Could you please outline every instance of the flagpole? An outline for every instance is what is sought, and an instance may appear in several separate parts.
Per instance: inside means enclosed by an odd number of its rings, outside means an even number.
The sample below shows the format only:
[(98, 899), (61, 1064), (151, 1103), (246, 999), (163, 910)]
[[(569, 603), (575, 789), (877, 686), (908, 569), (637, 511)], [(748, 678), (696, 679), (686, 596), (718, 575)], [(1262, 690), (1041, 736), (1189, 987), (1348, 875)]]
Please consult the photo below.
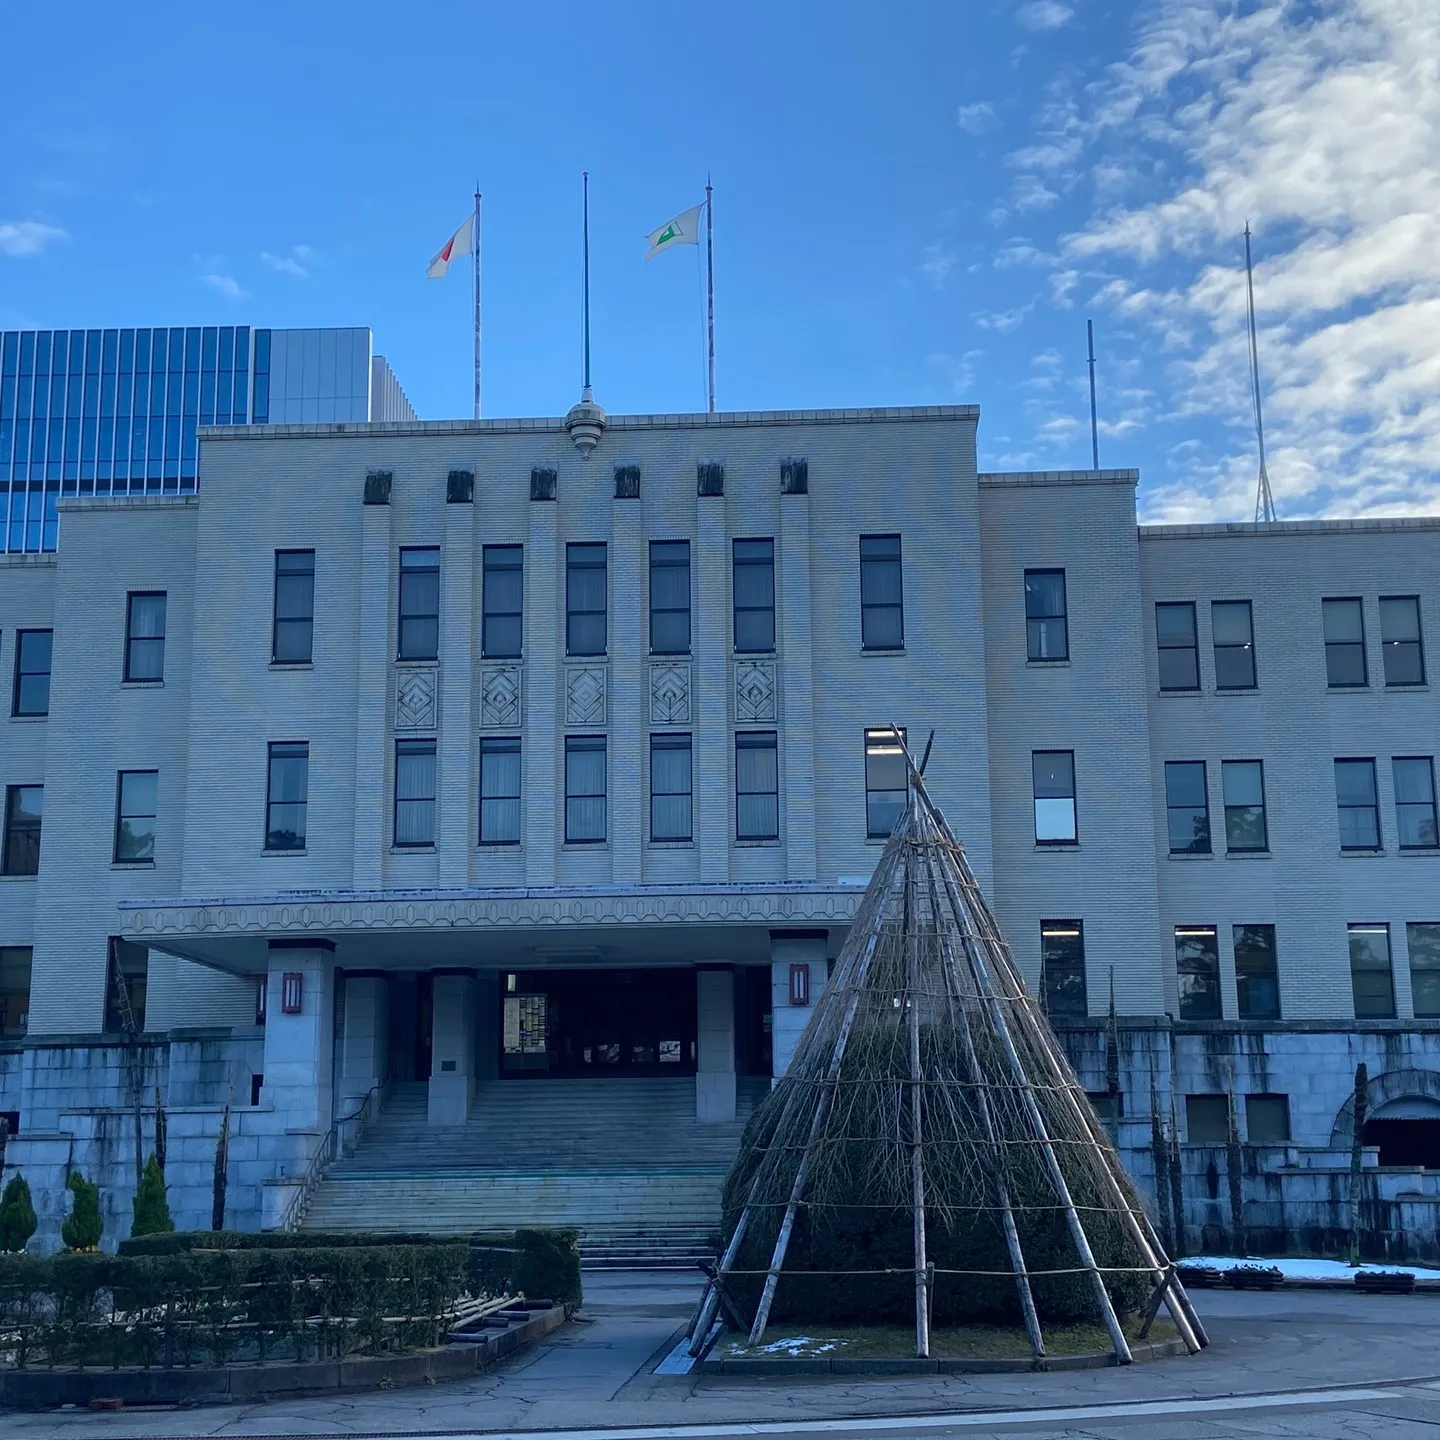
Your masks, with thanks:
[(708, 412), (712, 414), (716, 412), (715, 379), (713, 257), (713, 188), (707, 175), (706, 195), (707, 273), (707, 349), (708, 371)]
[(482, 302), (481, 271), (481, 195), (478, 186), (474, 195), (473, 252), (474, 268), (473, 277), (474, 325), (474, 394), (473, 401), (474, 419), (480, 419), (482, 412)]

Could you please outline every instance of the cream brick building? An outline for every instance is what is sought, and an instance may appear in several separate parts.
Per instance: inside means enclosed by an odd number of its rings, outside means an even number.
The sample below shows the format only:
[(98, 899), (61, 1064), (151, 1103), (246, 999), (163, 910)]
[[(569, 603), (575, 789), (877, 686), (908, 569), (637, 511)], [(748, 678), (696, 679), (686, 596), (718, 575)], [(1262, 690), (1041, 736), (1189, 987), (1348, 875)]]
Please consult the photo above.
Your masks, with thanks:
[[(57, 555), (0, 555), (0, 673), (14, 677), (0, 915), (0, 1110), (11, 1122), (5, 1166), (31, 1174), (52, 1240), (67, 1164), (100, 1174), (116, 1234), (129, 1210), (136, 1100), (148, 1149), (157, 1090), (171, 1124), (170, 1199), (181, 1226), (209, 1224), (211, 1164), (222, 1106), (232, 1106), (229, 1224), (293, 1224), (316, 1190), (311, 1220), (420, 1224), (439, 1206), (456, 1226), (534, 1218), (541, 1180), (573, 1197), (549, 1217), (616, 1226), (709, 1223), (717, 1181), (748, 1105), (784, 1066), (842, 941), (900, 798), (881, 726), (936, 740), (928, 774), (1017, 954), (1144, 1184), (1156, 1185), (1153, 1134), (1175, 1122), (1184, 1145), (1188, 1224), (1227, 1225), (1204, 1171), (1239, 1145), (1254, 1153), (1248, 1224), (1280, 1231), (1315, 1222), (1323, 1176), (1349, 1163), (1348, 1103), (1356, 1060), (1370, 1065), (1376, 1199), (1431, 1189), (1415, 1165), (1440, 1161), (1440, 867), (1434, 781), (1440, 710), (1425, 677), (1440, 644), (1440, 520), (1136, 528), (1134, 471), (977, 474), (975, 407), (594, 418), (579, 408), (565, 419), (202, 429), (198, 495), (62, 499)], [(1384, 1221), (1393, 1230), (1435, 1225), (1430, 1200)]]

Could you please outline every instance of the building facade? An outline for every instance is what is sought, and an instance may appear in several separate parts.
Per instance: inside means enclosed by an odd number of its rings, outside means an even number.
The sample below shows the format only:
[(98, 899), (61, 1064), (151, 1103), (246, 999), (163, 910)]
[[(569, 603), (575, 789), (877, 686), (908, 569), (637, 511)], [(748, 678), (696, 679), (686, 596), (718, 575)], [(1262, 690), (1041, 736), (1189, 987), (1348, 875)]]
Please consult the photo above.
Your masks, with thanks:
[[(180, 1225), (208, 1224), (214, 1140), (229, 1106), (231, 1224), (284, 1225), (353, 1175), (375, 1224), (424, 1223), (423, 1167), (473, 1227), (503, 1189), (477, 1181), (544, 1096), (584, 1095), (587, 1119), (655, 1096), (670, 1126), (611, 1137), (609, 1202), (647, 1184), (647, 1155), (670, 1177), (722, 1156), (747, 1105), (787, 1063), (906, 793), (891, 725), (934, 747), (927, 773), (1017, 956), (1141, 1183), (1163, 1205), (1176, 1173), (1193, 1242), (1236, 1221), (1221, 1174), (1243, 1157), (1242, 1215), (1253, 1233), (1332, 1227), (1326, 1177), (1349, 1169), (1355, 1063), (1368, 1064), (1373, 1104), (1364, 1140), (1381, 1232), (1436, 1234), (1431, 1166), (1440, 1160), (1440, 858), (1434, 769), (1440, 714), (1426, 671), (1440, 641), (1440, 519), (1136, 528), (1134, 471), (977, 474), (974, 407), (621, 418), (578, 406), (567, 420), (218, 426), (200, 431), (200, 493), (78, 494), (60, 500), (64, 550), (0, 561), (0, 673), (13, 677), (0, 895), (0, 1110), (11, 1122), (5, 1165), (39, 1178), (47, 1237), (59, 1222), (66, 1165), (100, 1173), (119, 1230), (157, 1101), (169, 1116), (171, 1202)], [(390, 1189), (363, 1165), (367, 1125), (389, 1135)], [(507, 1172), (545, 1170), (527, 1151)]]

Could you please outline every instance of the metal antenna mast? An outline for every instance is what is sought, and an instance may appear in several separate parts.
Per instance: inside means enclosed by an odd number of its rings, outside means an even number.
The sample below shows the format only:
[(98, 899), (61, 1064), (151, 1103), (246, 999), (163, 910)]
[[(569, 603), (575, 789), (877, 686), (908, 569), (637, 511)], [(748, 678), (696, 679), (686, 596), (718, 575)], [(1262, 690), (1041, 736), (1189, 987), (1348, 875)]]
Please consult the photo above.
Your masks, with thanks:
[(1093, 322), (1087, 319), (1087, 334), (1089, 385), (1092, 439), (1092, 469), (1099, 471), (1098, 442), (1098, 426), (1096, 392), (1096, 362), (1094, 349)]
[(1255, 512), (1255, 522), (1274, 523), (1277, 518), (1266, 463), (1254, 293), (1250, 226), (1247, 218), (1244, 235), (1245, 243), (1249, 337), (1253, 406), (1259, 458), (1259, 468)]

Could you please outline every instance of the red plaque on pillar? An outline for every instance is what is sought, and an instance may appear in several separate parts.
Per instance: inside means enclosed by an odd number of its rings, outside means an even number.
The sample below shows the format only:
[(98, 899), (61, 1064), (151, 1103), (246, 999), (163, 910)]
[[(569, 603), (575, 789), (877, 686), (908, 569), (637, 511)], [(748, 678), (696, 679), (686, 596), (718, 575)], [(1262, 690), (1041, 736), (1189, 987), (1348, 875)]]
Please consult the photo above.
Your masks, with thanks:
[(302, 1012), (303, 990), (303, 974), (299, 972), (285, 972), (282, 978), (281, 1005), (283, 1014), (298, 1014)]
[(805, 963), (792, 963), (789, 968), (789, 986), (790, 1002), (791, 1006), (807, 1006), (810, 1002), (810, 978), (809, 965)]

